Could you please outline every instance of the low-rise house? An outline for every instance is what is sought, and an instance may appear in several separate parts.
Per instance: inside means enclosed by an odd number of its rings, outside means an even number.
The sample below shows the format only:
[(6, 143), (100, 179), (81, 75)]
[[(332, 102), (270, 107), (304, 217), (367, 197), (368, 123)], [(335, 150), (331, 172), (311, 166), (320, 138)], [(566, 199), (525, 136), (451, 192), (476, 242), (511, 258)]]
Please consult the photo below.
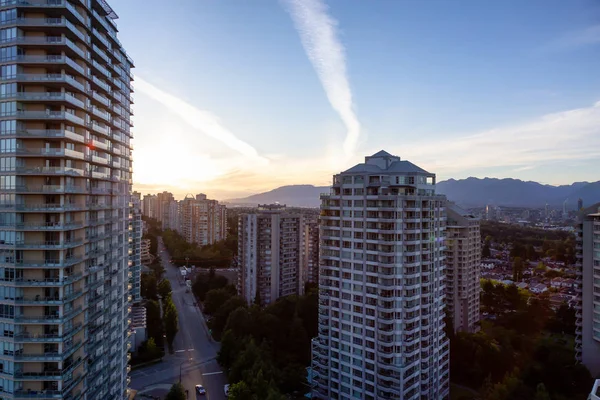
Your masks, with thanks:
[(539, 283), (532, 286), (531, 286), (529, 290), (533, 293), (538, 294), (540, 294), (547, 291), (548, 290), (547, 286), (541, 283)]
[(520, 289), (526, 289), (528, 286), (529, 285), (525, 282), (518, 282), (520, 283), (516, 283), (516, 286)]

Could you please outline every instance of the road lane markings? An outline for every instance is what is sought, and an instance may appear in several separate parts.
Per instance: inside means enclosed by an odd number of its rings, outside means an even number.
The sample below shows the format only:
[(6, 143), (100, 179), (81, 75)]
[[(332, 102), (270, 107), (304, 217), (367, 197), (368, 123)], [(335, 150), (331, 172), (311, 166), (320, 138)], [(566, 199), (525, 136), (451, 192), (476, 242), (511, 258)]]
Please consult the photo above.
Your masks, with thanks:
[(206, 373), (202, 374), (202, 376), (207, 376), (220, 374), (224, 373), (221, 371), (216, 372)]

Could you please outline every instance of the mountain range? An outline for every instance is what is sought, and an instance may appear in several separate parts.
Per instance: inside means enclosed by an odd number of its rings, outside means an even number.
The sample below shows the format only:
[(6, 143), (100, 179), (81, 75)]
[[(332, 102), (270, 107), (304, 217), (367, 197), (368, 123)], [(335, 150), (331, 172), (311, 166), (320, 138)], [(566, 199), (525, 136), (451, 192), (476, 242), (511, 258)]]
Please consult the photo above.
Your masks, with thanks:
[[(500, 206), (519, 207), (542, 207), (546, 204), (556, 207), (561, 206), (566, 200), (568, 209), (575, 209), (579, 198), (581, 198), (586, 206), (600, 201), (600, 181), (594, 182), (576, 182), (570, 185), (553, 186), (531, 181), (524, 181), (516, 179), (478, 178), (470, 178), (457, 180), (451, 179), (437, 183), (436, 191), (447, 196), (449, 200), (453, 201), (464, 207), (481, 207), (488, 204)], [(318, 207), (320, 203), (319, 194), (329, 192), (329, 186), (297, 185), (281, 186), (273, 190), (244, 198), (227, 200), (230, 203), (251, 205), (277, 203), (300, 207)]]

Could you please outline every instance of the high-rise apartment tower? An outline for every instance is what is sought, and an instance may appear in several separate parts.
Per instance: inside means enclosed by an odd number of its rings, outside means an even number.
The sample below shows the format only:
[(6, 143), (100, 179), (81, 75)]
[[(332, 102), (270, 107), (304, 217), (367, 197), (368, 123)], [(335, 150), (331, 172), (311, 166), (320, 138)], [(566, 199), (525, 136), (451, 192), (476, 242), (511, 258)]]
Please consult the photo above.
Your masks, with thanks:
[(131, 202), (130, 231), (130, 236), (129, 240), (130, 244), (130, 272), (129, 281), (131, 285), (131, 292), (132, 300), (135, 304), (141, 301), (141, 280), (142, 258), (142, 242), (143, 230), (141, 196), (133, 194)]
[(227, 229), (226, 216), (226, 207), (218, 203), (218, 201), (207, 199), (206, 195), (199, 194), (194, 197), (189, 195), (179, 202), (179, 223), (181, 235), (190, 243), (195, 243), (201, 246), (212, 244), (226, 238)]
[(384, 151), (380, 151), (359, 164), (335, 176), (330, 194), (322, 195), (320, 226), (320, 257), (318, 335), (313, 341), (314, 399), (364, 399), (438, 400), (447, 398), (449, 391), (449, 342), (444, 333), (444, 284), (445, 196), (435, 195), (435, 175)]
[(0, 302), (2, 306), (0, 344), (4, 350), (1, 358), (0, 399), (79, 399), (98, 400), (127, 398), (129, 316), (131, 299), (129, 272), (130, 204), (132, 172), (130, 134), (132, 61), (125, 52), (117, 36), (116, 15), (105, 0), (1, 0), (0, 8)]
[(577, 360), (583, 363), (594, 377), (600, 376), (600, 324), (595, 321), (600, 321), (600, 280), (596, 277), (600, 275), (600, 202), (580, 212), (578, 225), (576, 233), (577, 282), (576, 325), (575, 351)]
[(238, 292), (249, 304), (260, 298), (260, 304), (267, 305), (284, 296), (298, 294), (301, 256), (302, 251), (303, 221), (303, 214), (287, 212), (285, 206), (275, 205), (259, 205), (259, 209), (253, 213), (241, 214), (239, 218), (238, 233)]
[(480, 283), (481, 249), (480, 219), (452, 203), (448, 202), (446, 208), (447, 215), (446, 238), (446, 313), (452, 318), (454, 330), (459, 331), (473, 332), (477, 330), (480, 314)]
[(299, 285), (300, 294), (304, 294), (304, 285), (308, 282), (313, 283), (317, 283), (318, 277), (319, 253), (319, 227), (317, 218), (305, 218), (305, 221), (303, 229), (303, 251), (301, 255), (301, 263)]

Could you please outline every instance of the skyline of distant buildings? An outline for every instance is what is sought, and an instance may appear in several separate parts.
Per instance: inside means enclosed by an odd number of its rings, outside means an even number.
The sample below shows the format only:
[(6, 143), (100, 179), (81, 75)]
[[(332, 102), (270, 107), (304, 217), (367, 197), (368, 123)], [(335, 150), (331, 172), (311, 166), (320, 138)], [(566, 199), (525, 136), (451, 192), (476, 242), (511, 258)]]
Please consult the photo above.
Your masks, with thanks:
[(215, 200), (208, 199), (205, 194), (190, 195), (179, 201), (175, 200), (173, 194), (165, 191), (161, 193), (144, 195), (142, 201), (143, 216), (156, 219), (161, 225), (162, 229), (170, 229), (178, 232), (190, 243), (195, 243), (200, 246), (211, 244), (226, 238), (227, 234), (227, 207)]

